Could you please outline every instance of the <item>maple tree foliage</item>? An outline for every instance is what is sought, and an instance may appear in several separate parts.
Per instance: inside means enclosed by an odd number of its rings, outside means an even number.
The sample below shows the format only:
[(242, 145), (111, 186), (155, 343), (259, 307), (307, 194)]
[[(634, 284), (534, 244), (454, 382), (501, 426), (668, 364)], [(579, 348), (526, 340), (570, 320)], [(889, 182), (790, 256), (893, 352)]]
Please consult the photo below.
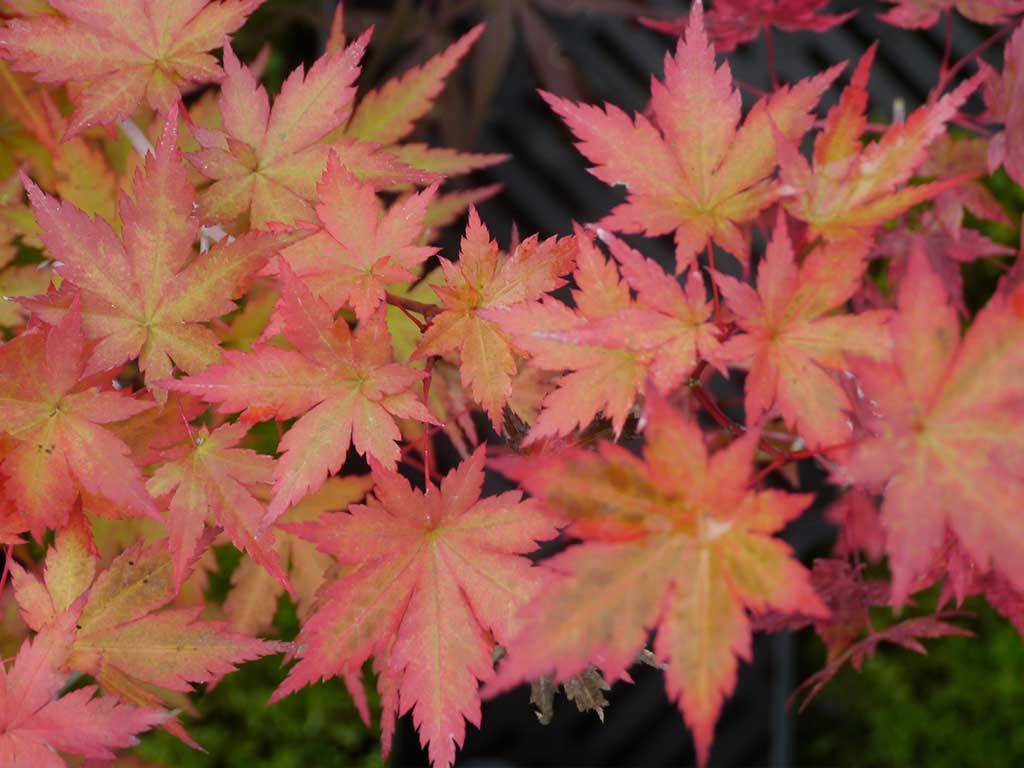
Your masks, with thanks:
[[(201, 748), (188, 732), (192, 696), (253, 658), (288, 653), (274, 702), (326, 678), (341, 677), (364, 721), (371, 719), (363, 672), (375, 673), (385, 754), (400, 716), (409, 713), (433, 766), (452, 766), (484, 699), (526, 682), (544, 723), (559, 685), (579, 708), (603, 716), (635, 662), (657, 666), (694, 739), (698, 764), (712, 759), (715, 726), (757, 632), (812, 629), (824, 642), (826, 663), (797, 690), (810, 700), (847, 664), (857, 668), (886, 646), (921, 652), (940, 638), (971, 633), (962, 601), (976, 595), (1024, 630), (1024, 309), (1019, 210), (1006, 207), (1024, 176), (1024, 42), (1018, 1), (894, 0), (882, 20), (917, 29), (959, 13), (996, 31), (958, 60), (950, 44), (924, 105), (887, 125), (869, 121), (869, 79), (878, 45), (864, 51), (844, 88), (834, 87), (847, 62), (780, 84), (771, 52), (772, 29), (824, 31), (849, 20), (820, 0), (695, 3), (684, 21), (649, 24), (680, 37), (641, 114), (585, 104), (569, 80), (553, 72), (540, 96), (567, 127), (598, 180), (625, 188), (621, 202), (595, 222), (564, 222), (565, 236), (492, 234), (475, 205), (497, 189), (449, 183), (506, 158), (430, 145), (418, 130), (471, 50), (502, 52), (515, 19), (534, 48), (551, 37), (537, 11), (568, 13), (556, 3), (493, 4), (490, 28), (464, 26), (449, 46), (379, 84), (359, 83), (371, 31), (347, 38), (339, 7), (319, 59), (288, 74), (276, 95), (261, 81), (267, 54), (244, 64), (230, 41), (259, 0), (171, 2), (4, 2), (0, 67), (0, 598), (10, 597), (11, 656), (0, 669), (0, 764), (22, 767), (107, 762), (152, 727)], [(784, 540), (786, 527), (806, 515), (820, 490), (837, 533), (833, 556), (805, 565)], [(728, 63), (716, 56), (765, 34), (770, 89), (745, 110)], [(274, 618), (280, 600), (292, 600), (300, 626), (294, 642), (283, 642)], [(486, 469), (502, 472), (515, 487), (485, 496)], [(457, 254), (437, 246), (447, 224), (463, 227)], [(674, 241), (674, 258), (660, 258), (638, 234)], [(222, 546), (244, 553), (228, 579), (217, 559)], [(215, 571), (231, 586), (223, 604), (205, 594)], [(623, 4), (593, 0), (585, 8), (623, 14)], [(923, 609), (920, 592), (934, 587), (935, 608)], [(838, 101), (823, 115), (818, 103), (833, 89)], [(465, 111), (478, 124), (482, 102), (469, 100)]]

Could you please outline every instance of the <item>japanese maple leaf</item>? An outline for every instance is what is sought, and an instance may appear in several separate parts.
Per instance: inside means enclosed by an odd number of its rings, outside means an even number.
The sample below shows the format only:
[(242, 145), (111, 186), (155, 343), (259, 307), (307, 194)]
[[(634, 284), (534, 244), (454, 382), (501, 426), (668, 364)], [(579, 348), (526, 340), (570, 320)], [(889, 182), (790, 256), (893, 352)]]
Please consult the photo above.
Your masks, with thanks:
[(512, 391), (512, 380), (517, 368), (510, 339), (493, 321), (485, 318), (483, 312), (535, 301), (542, 295), (565, 284), (562, 276), (571, 270), (577, 246), (575, 238), (551, 238), (541, 242), (534, 236), (524, 241), (508, 257), (501, 253), (474, 209), (470, 215), (457, 264), (441, 258), (446, 284), (432, 287), (444, 306), (433, 319), (414, 355), (413, 359), (459, 351), (462, 385), (484, 409), (498, 430), (502, 422), (502, 409)]
[(211, 432), (205, 427), (199, 428), (188, 443), (165, 452), (166, 462), (159, 467), (147, 483), (147, 490), (156, 498), (172, 494), (168, 507), (169, 544), (174, 562), (174, 585), (179, 588), (187, 575), (207, 519), (212, 518), (220, 525), (236, 547), (247, 552), (284, 584), (288, 583), (274, 546), (274, 535), (267, 531), (266, 508), (251, 494), (254, 483), (271, 483), (274, 463), (270, 456), (235, 447), (246, 435), (249, 425), (236, 423), (224, 425)]
[(849, 370), (846, 355), (858, 355), (881, 361), (890, 353), (886, 324), (890, 314), (886, 311), (868, 311), (856, 315), (839, 312), (859, 288), (866, 265), (866, 246), (855, 242), (823, 247), (813, 251), (798, 268), (784, 215), (780, 210), (772, 239), (758, 271), (757, 290), (734, 278), (716, 272), (715, 278), (743, 333), (732, 337), (724, 345), (723, 356), (748, 369), (745, 387), (745, 410), (748, 423), (758, 422), (767, 412), (777, 407), (787, 425), (795, 429), (811, 447), (847, 442), (852, 436), (852, 424), (846, 411), (851, 409), (846, 393), (831, 373)]
[[(722, 53), (732, 52), (738, 46), (755, 40), (762, 31), (774, 26), (786, 31), (808, 30), (822, 32), (843, 24), (855, 15), (856, 11), (840, 14), (821, 13), (829, 5), (829, 0), (715, 0), (706, 17), (707, 30), (716, 49)], [(688, 26), (688, 17), (684, 16), (673, 20), (662, 20), (650, 18), (640, 18), (641, 23), (655, 30), (675, 36), (683, 35)]]
[(70, 652), (63, 664), (68, 670), (92, 675), (105, 691), (115, 693), (127, 701), (147, 705), (160, 704), (163, 691), (191, 692), (191, 683), (208, 682), (234, 670), (236, 664), (282, 650), (278, 644), (230, 632), (224, 623), (199, 619), (204, 606), (164, 609), (177, 595), (173, 574), (174, 567), (164, 541), (133, 545), (115, 558), (105, 570), (99, 571), (99, 558), (86, 530), (71, 527), (58, 533), (56, 545), (48, 550), (42, 579), (12, 562), (15, 594), (22, 617), (31, 628), (40, 631), (64, 621), (69, 611), (80, 608)]
[(270, 222), (313, 221), (318, 181), (327, 166), (328, 154), (332, 148), (344, 165), (357, 175), (389, 183), (423, 181), (428, 175), (412, 171), (391, 154), (378, 152), (376, 144), (323, 140), (344, 124), (351, 111), (359, 65), (370, 36), (370, 31), (343, 50), (325, 54), (304, 73), (302, 66), (293, 71), (285, 81), (271, 109), (267, 93), (250, 70), (239, 62), (229, 45), (224, 49), (226, 74), (218, 101), (224, 129), (195, 129), (201, 149), (188, 157), (201, 173), (214, 181), (198, 195), (204, 218), (228, 222), (247, 213), (250, 227), (261, 228)]
[(935, 25), (939, 20), (941, 14), (950, 12), (954, 9), (970, 20), (982, 24), (997, 25), (1007, 23), (1012, 15), (1024, 12), (1024, 1), (1020, 0), (885, 0), (895, 7), (878, 16), (887, 23), (909, 29), (923, 29)]
[(514, 491), (480, 500), (485, 453), (482, 447), (444, 479), (439, 490), (431, 484), (425, 492), (413, 489), (401, 475), (385, 470), (372, 461), (375, 490), (366, 505), (352, 505), (347, 513), (332, 513), (292, 529), (338, 559), (345, 568), (345, 575), (322, 590), (320, 609), (303, 625), (298, 641), (304, 649), (302, 657), (273, 697), (274, 701), (318, 680), (358, 671), (369, 657), (378, 656), (382, 692), (393, 690), (398, 696), (385, 696), (383, 721), (392, 721), (396, 711), (413, 710), (413, 718), (434, 768), (449, 768), (465, 734), (464, 718), (480, 726), (479, 682), (493, 676), (492, 653), (495, 643), (506, 643), (516, 629), (516, 610), (535, 598), (546, 581), (546, 573), (521, 555), (557, 533), (552, 521)]
[(814, 106), (838, 74), (841, 66), (790, 87), (786, 86), (756, 104), (740, 128), (741, 98), (734, 88), (728, 63), (718, 67), (704, 27), (702, 6), (698, 3), (691, 15), (686, 38), (680, 41), (675, 57), (666, 56), (664, 82), (652, 80), (651, 120), (640, 114), (633, 120), (615, 106), (600, 107), (576, 104), (550, 94), (541, 94), (580, 140), (576, 147), (596, 166), (590, 171), (605, 183), (624, 185), (629, 193), (626, 202), (617, 207), (599, 223), (609, 230), (655, 236), (675, 233), (677, 273), (692, 263), (698, 252), (714, 241), (745, 263), (748, 257), (748, 224), (778, 197), (777, 184), (769, 178), (776, 166), (776, 150), (771, 139), (772, 125), (796, 143), (812, 125)]
[(989, 169), (993, 171), (1002, 165), (1010, 176), (1020, 184), (1024, 184), (1024, 27), (1018, 27), (1004, 48), (1004, 64), (1001, 72), (996, 72), (986, 65), (982, 67), (987, 76), (984, 92), (988, 118), (1005, 126), (1003, 131), (997, 134), (990, 140), (988, 157)]
[(859, 238), (871, 233), (876, 226), (966, 180), (964, 175), (919, 185), (903, 186), (926, 159), (928, 146), (945, 132), (945, 127), (979, 84), (980, 75), (965, 82), (930, 106), (920, 107), (904, 121), (889, 127), (879, 141), (864, 145), (861, 139), (867, 124), (866, 109), (868, 100), (867, 83), (877, 46), (872, 46), (859, 63), (849, 85), (843, 92), (837, 105), (828, 113), (823, 130), (816, 139), (812, 166), (792, 142), (777, 132), (780, 174), (786, 193), (785, 207), (793, 216), (808, 224), (811, 236), (820, 235), (829, 240)]
[[(324, 582), (334, 559), (317, 550), (315, 544), (301, 539), (290, 531), (282, 530), (281, 525), (314, 521), (326, 512), (343, 510), (364, 498), (373, 485), (369, 474), (329, 478), (323, 486), (286, 511), (278, 520), (274, 530), (275, 546), (280, 561), (287, 572), (295, 592), (296, 614), (303, 623), (313, 611), (317, 592)], [(270, 629), (277, 609), (278, 599), (285, 591), (284, 585), (252, 558), (244, 558), (232, 574), (230, 590), (224, 604), (224, 610), (232, 625), (238, 631), (247, 634), (261, 633)]]
[(147, 493), (138, 467), (129, 459), (129, 448), (105, 426), (152, 408), (154, 402), (132, 397), (124, 392), (97, 389), (97, 381), (86, 378), (85, 351), (81, 317), (77, 300), (56, 326), (44, 327), (36, 325), (0, 346), (0, 432), (11, 440), (2, 461), (6, 492), (16, 503), (38, 541), (47, 527), (57, 528), (65, 524), (74, 503), (83, 492), (105, 498), (128, 512), (157, 516), (156, 507)]
[(66, 136), (77, 134), (90, 125), (109, 123), (131, 115), (144, 101), (155, 110), (166, 113), (180, 98), (181, 90), (190, 85), (219, 80), (223, 72), (209, 51), (220, 47), (226, 35), (236, 31), (263, 0), (228, 0), (212, 3), (207, 0), (156, 4), (147, 0), (51, 0), (51, 5), (61, 14), (11, 20), (0, 33), (0, 51), (16, 70), (31, 72), (39, 82), (77, 85), (71, 92), (75, 108)]
[(585, 327), (552, 335), (560, 339), (582, 342), (602, 347), (636, 351), (648, 368), (650, 381), (658, 393), (667, 394), (681, 385), (701, 359), (720, 366), (721, 358), (717, 327), (712, 323), (713, 305), (708, 299), (704, 278), (698, 270), (690, 269), (682, 288), (676, 278), (665, 273), (659, 265), (608, 232), (599, 229), (598, 234), (617, 262), (625, 281), (637, 294), (636, 303), (616, 313), (590, 321)]
[(138, 743), (137, 735), (168, 718), (165, 712), (122, 704), (110, 697), (93, 698), (97, 686), (91, 685), (60, 696), (69, 676), (60, 672), (69, 654), (75, 633), (74, 614), (70, 614), (61, 621), (46, 628), (30, 640), (24, 640), (10, 670), (0, 663), (0, 763), (8, 768), (63, 768), (66, 764), (58, 752), (98, 761), (113, 760), (115, 749), (130, 747)]
[(595, 453), (574, 447), (505, 464), (510, 474), (547, 507), (573, 520), (568, 533), (585, 541), (546, 561), (564, 577), (523, 608), (521, 629), (506, 646), (509, 655), (484, 691), (486, 697), (550, 673), (557, 683), (581, 672), (593, 661), (610, 681), (623, 677), (655, 627), (654, 654), (664, 666), (667, 692), (678, 704), (694, 735), (699, 764), (706, 765), (716, 721), (724, 699), (736, 686), (737, 658), (751, 658), (751, 630), (747, 612), (770, 609), (826, 616), (827, 610), (812, 589), (807, 571), (792, 557), (788, 545), (771, 536), (808, 507), (811, 497), (774, 491), (748, 490), (757, 438), (753, 432), (709, 457), (698, 425), (655, 395), (647, 400), (646, 444), (643, 461), (615, 443), (603, 442)]
[(359, 320), (366, 320), (384, 301), (387, 284), (416, 281), (416, 268), (438, 250), (420, 245), (425, 226), (424, 219), (437, 191), (436, 184), (422, 192), (403, 197), (386, 210), (371, 183), (362, 183), (348, 171), (332, 150), (324, 175), (317, 186), (319, 202), (315, 209), (322, 229), (312, 236), (286, 249), (282, 254), (296, 275), (334, 311), (347, 304), (354, 309)]
[(333, 313), (300, 282), (282, 258), (278, 266), (282, 288), (280, 309), (286, 338), (295, 348), (261, 345), (248, 352), (226, 351), (224, 362), (185, 379), (165, 383), (168, 388), (192, 394), (217, 405), (223, 413), (242, 412), (242, 421), (250, 423), (270, 418), (287, 419), (300, 417), (282, 438), (278, 448), (283, 454), (274, 468), (274, 496), (267, 510), (273, 519), (307, 493), (317, 490), (327, 477), (342, 466), (351, 442), (360, 454), (371, 456), (393, 469), (400, 453), (397, 443), (401, 436), (395, 418), (409, 418), (433, 424), (438, 423), (412, 390), (426, 373), (394, 362), (383, 308), (351, 332), (343, 316), (335, 322)]
[[(26, 178), (25, 183), (34, 212), (43, 230), (41, 237), (52, 256), (62, 262), (59, 271), (64, 281), (63, 292), (31, 304), (48, 321), (59, 316), (76, 289), (81, 298), (86, 337), (96, 340), (85, 373), (106, 370), (136, 356), (148, 382), (170, 376), (175, 366), (194, 373), (221, 359), (217, 336), (201, 324), (236, 309), (232, 299), (243, 294), (247, 280), (276, 252), (307, 232), (250, 232), (229, 243), (226, 238), (205, 253), (194, 255), (193, 247), (198, 231), (194, 193), (177, 147), (177, 110), (172, 108), (155, 154), (147, 157), (145, 169), (134, 178), (135, 199), (123, 195), (118, 208), (124, 225), (119, 236), (103, 219), (92, 219), (69, 203), (52, 199)], [(154, 392), (162, 401), (166, 393)]]
[(885, 487), (881, 513), (892, 576), (894, 604), (903, 603), (932, 566), (949, 530), (982, 572), (992, 570), (1005, 576), (1017, 590), (1024, 588), (1024, 520), (1019, 499), (1024, 498), (1024, 424), (1019, 417), (1024, 409), (1024, 292), (997, 293), (977, 316), (961, 342), (958, 316), (922, 253), (915, 254), (899, 290), (899, 311), (891, 325), (894, 348), (892, 361), (886, 364), (864, 361), (853, 368), (877, 415), (871, 427), (875, 436), (857, 446), (846, 468), (848, 479), (871, 490)]
[[(578, 248), (573, 278), (577, 287), (572, 292), (574, 307), (569, 307), (548, 295), (541, 300), (487, 312), (487, 318), (497, 324), (529, 358), (530, 365), (543, 370), (568, 372), (558, 380), (556, 388), (544, 397), (540, 414), (526, 438), (526, 444), (543, 438), (568, 434), (578, 427), (584, 427), (600, 414), (611, 420), (615, 433), (620, 434), (638, 396), (644, 388), (651, 356), (630, 346), (606, 347), (572, 336), (576, 332), (583, 334), (593, 327), (612, 324), (611, 319), (636, 310), (628, 286), (621, 278), (614, 264), (606, 260), (587, 233), (576, 229)], [(685, 302), (672, 310), (674, 314), (689, 312), (690, 306)], [(679, 298), (677, 294), (669, 293), (673, 301)]]

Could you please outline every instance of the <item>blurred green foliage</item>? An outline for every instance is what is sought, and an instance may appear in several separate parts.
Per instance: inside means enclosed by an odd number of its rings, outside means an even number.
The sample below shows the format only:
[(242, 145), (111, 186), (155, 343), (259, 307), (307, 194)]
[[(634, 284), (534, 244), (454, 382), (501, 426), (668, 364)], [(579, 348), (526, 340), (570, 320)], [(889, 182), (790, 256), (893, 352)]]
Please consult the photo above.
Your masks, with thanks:
[[(933, 768), (985, 768), (1024, 765), (1024, 730), (1019, 727), (1024, 711), (1024, 643), (1015, 629), (979, 599), (967, 601), (964, 609), (975, 613), (977, 618), (963, 623), (977, 633), (977, 637), (958, 637), (926, 641), (927, 657), (887, 645), (859, 671), (844, 669), (797, 720), (800, 748), (798, 765), (839, 765), (851, 768), (905, 768), (912, 765)], [(820, 663), (820, 642), (810, 638), (806, 650)]]

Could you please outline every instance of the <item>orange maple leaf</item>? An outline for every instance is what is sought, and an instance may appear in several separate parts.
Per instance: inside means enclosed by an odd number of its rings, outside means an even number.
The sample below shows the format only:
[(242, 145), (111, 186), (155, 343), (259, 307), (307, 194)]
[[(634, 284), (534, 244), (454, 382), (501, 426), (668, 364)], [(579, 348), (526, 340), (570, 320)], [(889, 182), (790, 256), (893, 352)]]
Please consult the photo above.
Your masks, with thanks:
[(0, 32), (0, 50), (16, 70), (32, 72), (39, 82), (73, 84), (72, 98), (76, 107), (65, 136), (73, 136), (91, 125), (109, 123), (129, 116), (143, 101), (161, 113), (168, 111), (180, 98), (183, 88), (220, 79), (224, 73), (209, 51), (220, 47), (226, 36), (237, 30), (264, 0), (238, 0), (156, 3), (145, 0), (51, 0), (50, 4), (59, 14), (12, 20)]
[[(600, 413), (611, 419), (614, 432), (620, 433), (636, 399), (649, 379), (656, 392), (667, 394), (681, 385), (702, 358), (714, 365), (721, 366), (720, 346), (702, 273), (691, 268), (684, 288), (658, 265), (603, 229), (598, 232), (617, 262), (626, 281), (621, 283), (615, 265), (606, 261), (589, 236), (578, 229), (579, 252), (574, 278), (578, 288), (573, 294), (575, 311), (552, 299), (485, 313), (512, 337), (517, 347), (530, 355), (530, 365), (549, 371), (570, 371), (543, 400), (541, 413), (526, 441), (566, 434), (587, 424)], [(638, 293), (635, 301), (630, 298), (630, 287)]]
[(867, 125), (867, 83), (876, 51), (876, 44), (861, 59), (848, 86), (826, 117), (824, 128), (814, 142), (813, 166), (799, 151), (794, 140), (776, 131), (780, 177), (784, 185), (786, 211), (808, 224), (811, 237), (820, 235), (829, 240), (856, 239), (870, 234), (876, 226), (933, 197), (967, 180), (970, 176), (960, 175), (921, 185), (903, 186), (926, 159), (928, 146), (944, 133), (945, 127), (980, 83), (984, 72), (965, 82), (930, 106), (919, 108), (904, 121), (889, 127), (879, 141), (863, 146), (862, 137)]
[(421, 263), (436, 253), (437, 248), (420, 246), (425, 226), (424, 220), (437, 192), (437, 183), (420, 193), (403, 197), (386, 210), (371, 183), (362, 183), (346, 169), (337, 155), (332, 150), (325, 171), (317, 186), (318, 200), (316, 211), (322, 230), (286, 249), (282, 255), (297, 276), (334, 311), (345, 305), (352, 307), (360, 321), (368, 318), (385, 299), (387, 284), (416, 281), (417, 275), (414, 271)]
[(393, 722), (396, 712), (413, 711), (413, 718), (434, 768), (449, 768), (465, 734), (464, 718), (479, 726), (481, 713), (478, 681), (491, 678), (494, 642), (504, 643), (516, 632), (516, 609), (535, 598), (546, 579), (546, 573), (519, 555), (533, 551), (536, 542), (553, 537), (557, 531), (551, 521), (516, 491), (482, 499), (484, 452), (482, 447), (444, 479), (439, 490), (430, 484), (425, 492), (413, 489), (403, 477), (373, 464), (374, 494), (365, 505), (352, 505), (347, 513), (328, 514), (315, 521), (291, 526), (294, 532), (336, 557), (346, 569), (343, 577), (324, 588), (320, 609), (303, 625), (298, 641), (306, 650), (272, 700), (277, 700), (316, 680), (357, 672), (369, 657), (377, 656), (385, 723)]
[(564, 285), (563, 276), (571, 270), (577, 247), (576, 237), (553, 238), (543, 241), (534, 236), (522, 242), (510, 256), (502, 255), (474, 208), (470, 215), (457, 264), (441, 258), (446, 283), (431, 287), (443, 303), (443, 310), (434, 317), (412, 359), (458, 351), (462, 385), (484, 409), (498, 430), (502, 423), (502, 409), (511, 394), (513, 377), (517, 369), (513, 346), (507, 335), (485, 313), (535, 301), (543, 294)]
[(893, 582), (893, 601), (898, 605), (919, 588), (943, 550), (949, 530), (981, 570), (991, 569), (1005, 576), (1019, 590), (1024, 589), (1024, 520), (1020, 505), (1024, 489), (1024, 291), (994, 295), (960, 342), (960, 323), (955, 308), (950, 305), (941, 283), (919, 251), (913, 256), (899, 293), (899, 311), (892, 322), (893, 358), (890, 364), (862, 361), (853, 368), (876, 413), (871, 426), (876, 435), (858, 446), (846, 466), (845, 478), (872, 489), (885, 489), (881, 512)]
[(189, 155), (190, 162), (214, 183), (200, 192), (199, 200), (205, 218), (227, 222), (247, 214), (249, 226), (260, 229), (272, 221), (286, 223), (313, 220), (318, 181), (326, 167), (329, 153), (332, 149), (344, 166), (361, 178), (374, 180), (377, 184), (413, 183), (431, 180), (432, 175), (412, 169), (390, 153), (380, 151), (378, 145), (332, 136), (349, 118), (361, 61), (372, 29), (343, 50), (326, 53), (305, 72), (301, 66), (288, 75), (271, 109), (268, 94), (248, 67), (241, 64), (229, 46), (225, 47), (226, 76), (218, 100), (223, 129), (194, 129), (202, 149)]
[(890, 313), (884, 310), (868, 311), (856, 315), (837, 313), (859, 288), (866, 265), (867, 245), (855, 241), (827, 246), (814, 250), (798, 268), (784, 217), (780, 211), (772, 239), (758, 271), (757, 290), (736, 279), (716, 272), (715, 278), (743, 333), (727, 340), (721, 355), (748, 371), (745, 387), (745, 407), (748, 423), (757, 423), (774, 405), (787, 423), (812, 446), (844, 443), (853, 436), (848, 396), (830, 372), (850, 370), (845, 355), (857, 355), (879, 360), (889, 356), (890, 344), (886, 326)]
[(438, 423), (411, 389), (426, 373), (394, 362), (390, 338), (382, 308), (351, 332), (344, 317), (334, 320), (334, 314), (301, 283), (282, 258), (278, 264), (282, 291), (280, 308), (285, 336), (294, 348), (267, 345), (257, 346), (250, 352), (225, 351), (225, 361), (187, 379), (166, 381), (167, 388), (196, 395), (229, 413), (242, 411), (242, 418), (247, 424), (268, 418), (288, 419), (299, 417), (280, 442), (281, 457), (274, 470), (274, 495), (267, 512), (273, 519), (306, 494), (320, 488), (327, 476), (341, 468), (351, 442), (358, 452), (393, 468), (399, 457), (400, 434), (395, 418), (409, 418), (432, 424)]
[(666, 56), (664, 83), (653, 79), (651, 107), (654, 123), (642, 114), (632, 120), (616, 106), (578, 105), (553, 95), (541, 93), (550, 106), (561, 116), (578, 139), (578, 149), (596, 165), (590, 172), (606, 183), (626, 186), (628, 198), (601, 221), (601, 226), (616, 231), (656, 236), (674, 233), (676, 244), (676, 269), (679, 273), (693, 262), (697, 253), (712, 240), (746, 263), (749, 247), (748, 224), (778, 197), (778, 184), (769, 178), (776, 166), (776, 149), (771, 138), (772, 124), (794, 143), (812, 126), (814, 106), (842, 69), (842, 64), (790, 87), (785, 86), (756, 104), (740, 128), (741, 98), (734, 88), (728, 63), (718, 67), (704, 27), (702, 4), (695, 4), (685, 40), (681, 40), (675, 56)]
[(79, 305), (77, 299), (57, 325), (48, 327), (35, 326), (0, 346), (0, 433), (7, 436), (2, 468), (7, 479), (4, 491), (12, 497), (25, 516), (33, 534), (39, 540), (47, 527), (57, 528), (66, 524), (72, 507), (82, 492), (99, 496), (126, 510), (159, 518), (156, 507), (146, 491), (139, 469), (129, 458), (129, 448), (104, 425), (120, 421), (153, 407), (153, 401), (134, 398), (123, 392), (98, 389), (98, 379), (85, 377), (85, 349)]
[(162, 463), (147, 483), (147, 490), (156, 498), (171, 495), (168, 507), (169, 544), (174, 562), (174, 584), (179, 588), (187, 575), (208, 518), (213, 517), (238, 549), (246, 551), (284, 585), (290, 588), (276, 551), (265, 508), (252, 494), (252, 485), (272, 482), (273, 458), (254, 451), (235, 447), (246, 435), (249, 426), (241, 423), (223, 425), (212, 432), (205, 427), (198, 428), (187, 443), (165, 451)]
[[(59, 318), (74, 295), (80, 295), (86, 336), (99, 342), (92, 349), (86, 373), (104, 371), (137, 356), (140, 368), (150, 382), (170, 376), (175, 366), (194, 373), (221, 359), (218, 337), (201, 323), (231, 312), (251, 276), (279, 249), (309, 233), (305, 231), (250, 232), (232, 241), (222, 240), (207, 252), (196, 255), (193, 249), (199, 227), (195, 209), (195, 196), (177, 146), (177, 109), (172, 107), (155, 155), (148, 156), (134, 183), (134, 199), (123, 195), (118, 208), (124, 225), (119, 235), (105, 220), (90, 217), (72, 205), (47, 196), (29, 179), (24, 180), (32, 207), (43, 231), (41, 238), (52, 256), (61, 262), (62, 291), (31, 303), (32, 308), (49, 322)], [(162, 402), (167, 394), (156, 387), (153, 394)]]
[(706, 764), (715, 725), (724, 699), (736, 686), (737, 658), (750, 659), (752, 634), (747, 612), (769, 609), (827, 616), (827, 610), (810, 585), (809, 574), (791, 555), (790, 547), (772, 535), (810, 506), (811, 496), (748, 489), (757, 438), (752, 432), (709, 457), (700, 428), (688, 417), (654, 395), (647, 402), (646, 446), (643, 461), (615, 443), (602, 442), (596, 453), (576, 448), (507, 462), (504, 469), (547, 507), (573, 521), (568, 533), (585, 541), (546, 562), (564, 577), (523, 608), (521, 631), (507, 644), (508, 656), (484, 691), (486, 697), (547, 674), (562, 682), (596, 662), (610, 681), (623, 677), (646, 642), (650, 628), (656, 628), (655, 655), (665, 666), (666, 691), (675, 699), (694, 734), (699, 764)]
[[(68, 654), (62, 665), (72, 671), (92, 675), (104, 690), (143, 706), (159, 706), (174, 692), (192, 691), (192, 683), (208, 682), (233, 670), (237, 664), (283, 650), (280, 644), (232, 633), (222, 622), (199, 619), (203, 607), (163, 609), (177, 596), (171, 558), (163, 541), (148, 545), (136, 544), (118, 555), (105, 570), (99, 571), (99, 558), (87, 529), (76, 526), (63, 529), (47, 553), (42, 579), (12, 561), (11, 568), (18, 607), (27, 624), (38, 632), (62, 623), (71, 612), (75, 629)], [(180, 724), (171, 724), (171, 731), (188, 738)]]

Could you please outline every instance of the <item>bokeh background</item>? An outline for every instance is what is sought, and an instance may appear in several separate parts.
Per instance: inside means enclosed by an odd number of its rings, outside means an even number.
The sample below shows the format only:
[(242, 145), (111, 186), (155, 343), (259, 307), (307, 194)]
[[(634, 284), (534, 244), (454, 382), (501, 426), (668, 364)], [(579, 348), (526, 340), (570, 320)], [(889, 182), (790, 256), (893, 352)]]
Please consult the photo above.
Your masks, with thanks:
[[(433, 143), (476, 151), (507, 153), (509, 161), (472, 177), (472, 186), (502, 184), (502, 193), (481, 206), (481, 214), (499, 241), (507, 245), (515, 226), (520, 233), (566, 234), (574, 221), (594, 221), (621, 198), (589, 174), (568, 133), (535, 94), (538, 87), (588, 102), (610, 101), (628, 110), (641, 110), (672, 40), (637, 25), (637, 14), (672, 17), (688, 9), (684, 0), (409, 0), (350, 2), (345, 3), (345, 27), (351, 36), (374, 23), (376, 31), (360, 84), (363, 90), (428, 58), (482, 19), (490, 25), (473, 54), (454, 77), (422, 131)], [(1024, 766), (1024, 648), (1016, 631), (982, 604), (967, 603), (976, 637), (932, 641), (928, 657), (886, 648), (860, 671), (846, 670), (800, 715), (787, 702), (796, 685), (822, 666), (825, 651), (813, 635), (784, 633), (756, 639), (754, 662), (743, 667), (739, 685), (719, 723), (711, 764), (718, 766)], [(276, 657), (247, 665), (196, 700), (198, 718), (185, 721), (207, 753), (194, 752), (162, 732), (152, 733), (124, 764), (184, 767), (357, 768), (383, 765), (376, 733), (363, 726), (339, 681), (310, 687), (270, 708), (265, 703), (284, 674)], [(483, 733), (471, 728), (459, 764), (465, 768), (545, 766), (680, 766), (694, 761), (690, 740), (677, 709), (667, 702), (658, 670), (638, 667), (633, 685), (616, 684), (603, 722), (560, 698), (551, 725), (540, 725), (523, 689), (485, 704)], [(830, 10), (859, 10), (853, 21), (826, 34), (775, 34), (780, 79), (792, 82), (842, 60), (856, 59), (874, 40), (881, 43), (871, 82), (873, 117), (884, 122), (923, 103), (937, 76), (944, 43), (944, 28), (912, 33), (883, 25), (875, 15), (881, 4), (840, 0)], [(335, 6), (334, 0), (269, 0), (236, 37), (236, 49), (249, 60), (271, 46), (265, 82), (275, 90), (289, 71), (320, 56)], [(829, 554), (835, 534), (820, 512), (831, 499), (813, 468), (804, 468), (804, 487), (823, 487), (816, 509), (786, 532), (789, 540), (806, 561)], [(770, 87), (762, 39), (727, 56), (736, 78), (757, 90)], [(390, 765), (427, 766), (409, 718), (402, 719)], [(953, 58), (963, 55), (992, 32), (957, 17), (953, 29)], [(998, 176), (991, 181), (1011, 216), (1019, 220), (1024, 201), (1020, 189)], [(213, 597), (222, 600), (238, 557), (218, 551), (219, 570), (210, 581)], [(275, 624), (278, 635), (289, 640), (299, 628), (290, 604), (283, 598)], [(967, 266), (966, 282), (982, 292), (993, 277), (983, 264)], [(671, 243), (645, 240), (645, 251), (668, 262)], [(446, 256), (457, 253), (458, 226), (441, 240)], [(1014, 247), (1011, 232), (988, 233)], [(998, 45), (987, 57), (995, 64), (1002, 60)]]

